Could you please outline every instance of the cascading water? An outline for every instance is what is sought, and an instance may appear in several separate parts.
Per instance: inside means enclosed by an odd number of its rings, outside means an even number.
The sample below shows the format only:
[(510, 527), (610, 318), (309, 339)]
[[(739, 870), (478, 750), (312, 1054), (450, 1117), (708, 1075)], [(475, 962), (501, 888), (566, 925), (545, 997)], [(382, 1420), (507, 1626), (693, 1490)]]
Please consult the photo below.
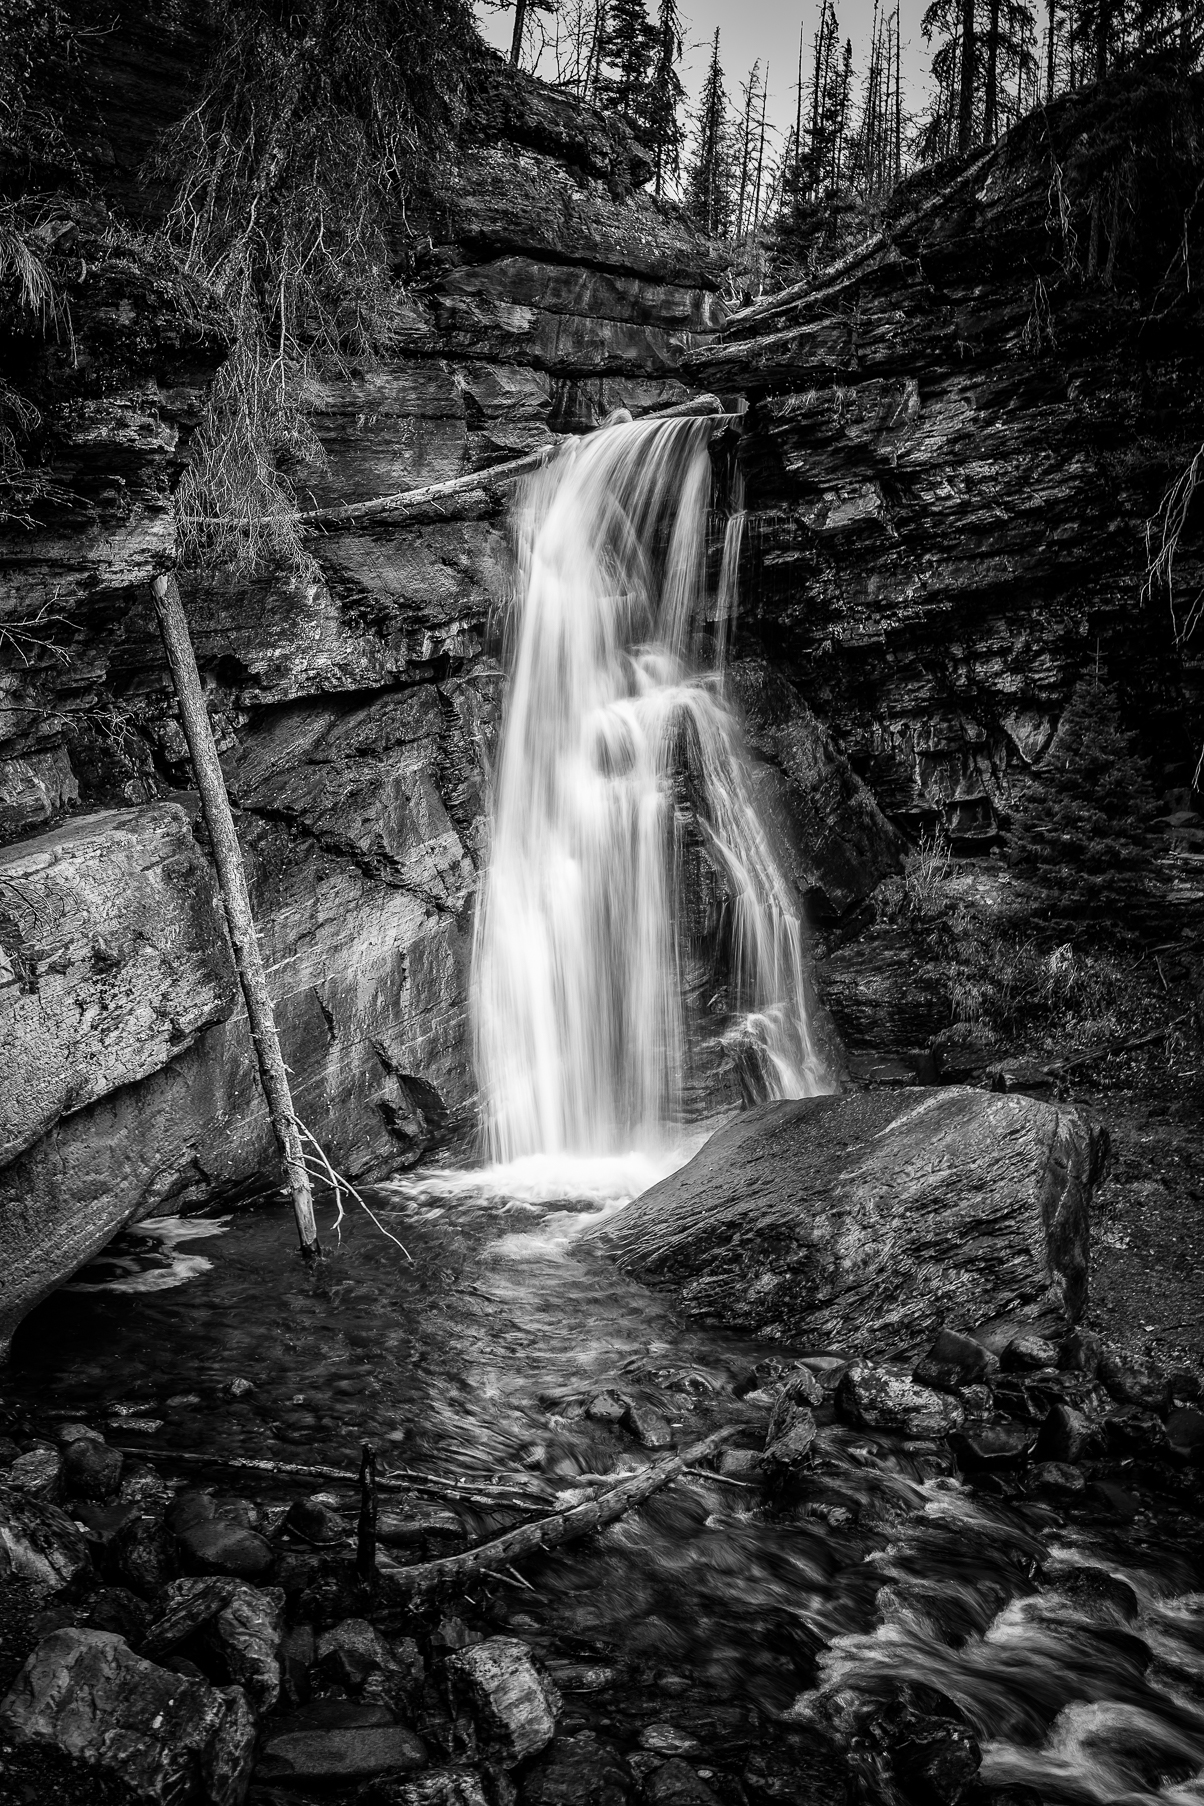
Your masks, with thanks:
[[(724, 698), (721, 668), (703, 671), (696, 657), (706, 608), (706, 523), (711, 481), (707, 421), (677, 420), (615, 426), (571, 446), (532, 481), (520, 505), (515, 643), (496, 785), (492, 843), (473, 952), (476, 1047), (489, 1157), (501, 1163), (534, 1154), (604, 1154), (657, 1145), (682, 1120), (684, 1087), (695, 1049), (683, 997), (683, 829), (693, 815), (725, 898), (722, 938), (732, 1038), (767, 1096), (798, 1097), (829, 1089), (809, 1023), (799, 909), (757, 809), (735, 719)], [(729, 535), (718, 608), (720, 657), (731, 624), (737, 526)], [(686, 773), (694, 810), (681, 801)]]

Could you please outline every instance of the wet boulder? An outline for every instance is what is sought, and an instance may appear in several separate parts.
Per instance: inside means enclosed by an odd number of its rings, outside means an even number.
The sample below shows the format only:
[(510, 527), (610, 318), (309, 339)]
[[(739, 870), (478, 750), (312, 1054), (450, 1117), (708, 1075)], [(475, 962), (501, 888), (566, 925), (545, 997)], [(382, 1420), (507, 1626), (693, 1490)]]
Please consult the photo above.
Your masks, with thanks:
[(790, 1428), (796, 1416), (822, 1404), (825, 1396), (821, 1385), (809, 1369), (803, 1367), (796, 1370), (785, 1382), (777, 1393), (771, 1412), (767, 1433), (767, 1443), (771, 1442)]
[(20, 1491), (5, 1487), (0, 1488), (0, 1576), (11, 1575), (49, 1591), (59, 1591), (85, 1574), (92, 1567), (86, 1541), (72, 1520), (56, 1507)]
[(768, 1439), (762, 1460), (765, 1468), (771, 1475), (795, 1469), (809, 1456), (817, 1434), (817, 1427), (810, 1409), (804, 1406), (795, 1409), (777, 1435)]
[(139, 1799), (170, 1806), (184, 1799), (202, 1798), (218, 1806), (236, 1806), (246, 1791), (255, 1740), (254, 1720), (240, 1688), (218, 1689), (167, 1671), (134, 1654), (120, 1637), (96, 1630), (64, 1628), (45, 1638), (30, 1655), (0, 1707), (0, 1734), (21, 1746), (45, 1746), (123, 1781)]
[(334, 1701), (304, 1709), (291, 1718), (273, 1722), (266, 1732), (256, 1770), (256, 1782), (319, 1787), (347, 1787), (385, 1775), (402, 1774), (425, 1767), (427, 1752), (423, 1742), (409, 1730), (393, 1721), (393, 1715), (382, 1706), (350, 1704)]
[(44, 1446), (38, 1446), (22, 1454), (10, 1465), (5, 1477), (5, 1484), (26, 1495), (52, 1504), (60, 1501), (63, 1491), (63, 1460), (58, 1450)]
[(1059, 1352), (1058, 1346), (1048, 1338), (1027, 1330), (1011, 1337), (1004, 1346), (1000, 1358), (1000, 1369), (1006, 1373), (1024, 1373), (1057, 1367)]
[(275, 1563), (274, 1551), (266, 1539), (253, 1530), (217, 1517), (189, 1524), (184, 1530), (177, 1532), (177, 1541), (183, 1566), (201, 1573), (256, 1580), (270, 1575)]
[(402, 1677), (403, 1670), (388, 1642), (367, 1620), (348, 1617), (327, 1630), (318, 1638), (316, 1648), (317, 1664), (324, 1677), (352, 1690), (361, 1689), (373, 1674), (380, 1673)]
[(525, 1772), (521, 1793), (522, 1806), (625, 1806), (632, 1786), (632, 1776), (623, 1758), (608, 1745), (589, 1733), (555, 1740)]
[(474, 1720), (482, 1746), (495, 1751), (504, 1767), (511, 1767), (542, 1750), (551, 1741), (561, 1703), (557, 1689), (538, 1672), (526, 1646), (515, 1638), (495, 1637), (452, 1653), (445, 1662), (446, 1688), (454, 1711), (464, 1711)]
[(1103, 1431), (1108, 1454), (1119, 1457), (1140, 1457), (1151, 1459), (1169, 1456), (1170, 1446), (1165, 1425), (1157, 1414), (1136, 1405), (1124, 1405), (1113, 1410), (1104, 1418)]
[(944, 1436), (961, 1427), (964, 1416), (961, 1406), (949, 1396), (916, 1384), (903, 1375), (860, 1362), (849, 1369), (836, 1390), (837, 1413), (846, 1421), (862, 1428), (892, 1431), (919, 1438)]
[(331, 1545), (346, 1541), (348, 1537), (348, 1526), (339, 1513), (317, 1498), (293, 1501), (284, 1519), (284, 1530), (307, 1543), (317, 1545)]
[(1064, 1332), (1087, 1300), (1088, 1202), (1102, 1167), (1105, 1139), (1070, 1108), (1022, 1096), (956, 1088), (851, 1093), (775, 1103), (751, 1109), (710, 1138), (693, 1160), (592, 1233), (627, 1270), (650, 1282), (676, 1286), (686, 1313), (765, 1337), (874, 1352), (927, 1342), (947, 1320), (987, 1323), (1023, 1312), (1036, 1330)]
[(641, 1792), (642, 1799), (649, 1806), (720, 1806), (718, 1796), (692, 1766), (680, 1758), (673, 1758), (655, 1768), (645, 1776)]
[(1027, 1459), (1033, 1448), (1038, 1432), (1035, 1426), (1015, 1423), (983, 1423), (970, 1425), (950, 1436), (950, 1445), (957, 1457), (960, 1466), (968, 1470), (990, 1470), (1016, 1466)]
[(104, 1586), (92, 1593), (87, 1602), (86, 1627), (118, 1634), (131, 1646), (146, 1654), (140, 1647), (152, 1621), (152, 1615), (149, 1606), (135, 1594), (121, 1587)]
[(917, 1384), (945, 1392), (956, 1392), (965, 1387), (988, 1382), (999, 1370), (999, 1359), (973, 1337), (942, 1327), (928, 1351), (915, 1368), (913, 1377)]
[(1166, 1420), (1167, 1437), (1173, 1453), (1181, 1459), (1198, 1466), (1204, 1465), (1204, 1413), (1193, 1407), (1182, 1407), (1170, 1412)]
[(140, 1515), (129, 1522), (118, 1532), (105, 1558), (105, 1573), (111, 1579), (152, 1600), (179, 1574), (179, 1561), (176, 1541), (160, 1518), (154, 1515)]
[(622, 1419), (623, 1424), (642, 1446), (651, 1450), (662, 1450), (671, 1447), (674, 1441), (673, 1431), (666, 1420), (643, 1401), (628, 1400)]
[(1163, 1415), (1169, 1410), (1171, 1401), (1168, 1375), (1158, 1363), (1139, 1355), (1110, 1350), (1104, 1353), (1098, 1365), (1098, 1376), (1109, 1396), (1119, 1404), (1138, 1407)]
[(1103, 1342), (1099, 1336), (1081, 1326), (1076, 1326), (1065, 1340), (1059, 1352), (1059, 1366), (1065, 1370), (1085, 1374), (1090, 1380), (1095, 1378), (1103, 1352)]
[(1052, 1494), (1067, 1498), (1085, 1493), (1087, 1483), (1082, 1471), (1077, 1467), (1068, 1463), (1050, 1460), (1036, 1463), (1030, 1472), (1029, 1481), (1034, 1491)]
[(78, 1437), (68, 1444), (63, 1455), (64, 1483), (69, 1494), (74, 1498), (103, 1503), (113, 1498), (119, 1490), (124, 1462), (122, 1454), (96, 1437)]
[(1074, 1464), (1082, 1459), (1092, 1438), (1093, 1427), (1084, 1414), (1067, 1405), (1058, 1404), (1052, 1407), (1038, 1434), (1033, 1456), (1037, 1461)]
[(392, 1779), (375, 1784), (366, 1806), (490, 1806), (490, 1796), (485, 1792), (480, 1771), (466, 1764), (451, 1764), (430, 1769), (412, 1778)]

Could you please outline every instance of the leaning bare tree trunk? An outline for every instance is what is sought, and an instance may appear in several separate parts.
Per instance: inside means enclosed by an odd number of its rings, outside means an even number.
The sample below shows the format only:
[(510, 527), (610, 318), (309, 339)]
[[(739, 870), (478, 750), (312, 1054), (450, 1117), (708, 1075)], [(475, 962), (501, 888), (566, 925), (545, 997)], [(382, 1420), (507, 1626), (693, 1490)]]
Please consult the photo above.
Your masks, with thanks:
[(178, 586), (174, 575), (155, 577), (151, 589), (179, 706), (181, 719), (214, 852), (220, 888), (268, 1110), (285, 1169), (303, 1254), (309, 1259), (320, 1252), (313, 1209), (312, 1194), (247, 889), (243, 862)]
[(517, 68), (520, 64), (527, 6), (527, 0), (517, 0), (515, 17), (509, 62), (511, 67)]

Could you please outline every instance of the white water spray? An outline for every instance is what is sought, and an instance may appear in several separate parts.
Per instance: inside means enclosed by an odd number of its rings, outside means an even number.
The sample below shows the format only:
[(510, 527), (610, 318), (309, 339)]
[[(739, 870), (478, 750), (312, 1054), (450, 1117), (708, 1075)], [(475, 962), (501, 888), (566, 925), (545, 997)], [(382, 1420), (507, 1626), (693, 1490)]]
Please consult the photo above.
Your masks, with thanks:
[[(683, 1003), (683, 836), (695, 818), (725, 901), (720, 931), (729, 1027), (726, 1042), (766, 1096), (797, 1097), (829, 1089), (808, 1021), (801, 932), (796, 902), (757, 812), (736, 722), (723, 697), (722, 672), (698, 669), (696, 637), (706, 610), (706, 522), (711, 480), (706, 421), (682, 420), (611, 427), (568, 448), (532, 480), (520, 504), (515, 646), (497, 777), (492, 844), (473, 949), (476, 1044), (489, 1156), (502, 1163), (533, 1155), (599, 1155), (660, 1146), (680, 1122), (696, 1036)], [(720, 645), (731, 619), (736, 545), (723, 562)]]

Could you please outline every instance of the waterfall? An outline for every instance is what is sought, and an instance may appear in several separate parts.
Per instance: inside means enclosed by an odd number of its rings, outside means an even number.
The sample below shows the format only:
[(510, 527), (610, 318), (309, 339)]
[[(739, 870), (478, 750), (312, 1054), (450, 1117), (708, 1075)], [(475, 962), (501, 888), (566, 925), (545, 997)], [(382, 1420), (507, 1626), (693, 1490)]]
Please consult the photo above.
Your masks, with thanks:
[[(707, 421), (677, 420), (613, 426), (566, 448), (529, 483), (517, 506), (518, 580), (511, 630), (510, 675), (496, 776), (491, 845), (474, 943), (475, 1037), (488, 1155), (500, 1163), (533, 1154), (602, 1154), (661, 1145), (679, 1122), (698, 1031), (683, 1001), (683, 836), (693, 824), (722, 896), (721, 968), (714, 987), (726, 1003), (725, 1047), (761, 1096), (796, 1097), (829, 1089), (809, 1025), (799, 907), (758, 811), (735, 717), (724, 697), (722, 671), (701, 665), (701, 628), (707, 612), (706, 525), (711, 483)], [(721, 647), (732, 622), (739, 525), (730, 529), (717, 606)]]

